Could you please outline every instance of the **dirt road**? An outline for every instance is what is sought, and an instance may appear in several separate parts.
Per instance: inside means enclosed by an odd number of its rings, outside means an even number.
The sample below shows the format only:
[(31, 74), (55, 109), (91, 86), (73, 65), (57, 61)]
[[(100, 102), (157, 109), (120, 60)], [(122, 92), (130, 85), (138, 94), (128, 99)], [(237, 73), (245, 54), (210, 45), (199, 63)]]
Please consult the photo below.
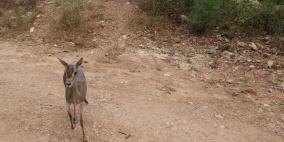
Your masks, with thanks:
[[(9, 41), (2, 39), (0, 45), (0, 142), (76, 142), (81, 141), (82, 137), (79, 124), (75, 130), (71, 130), (68, 117), (65, 108), (64, 90), (62, 80), (63, 66), (57, 61), (56, 57), (60, 57), (69, 62), (74, 62), (83, 56), (87, 62), (83, 66), (88, 82), (88, 92), (87, 97), (90, 104), (86, 106), (85, 122), (87, 133), (87, 137), (90, 142), (209, 142), (283, 142), (284, 138), (283, 133), (277, 133), (266, 127), (252, 124), (255, 114), (253, 106), (247, 103), (241, 103), (226, 93), (224, 89), (207, 88), (204, 83), (190, 78), (187, 70), (177, 68), (166, 61), (166, 55), (143, 49), (130, 49), (125, 51), (118, 56), (115, 62), (109, 63), (105, 62), (102, 49), (80, 50), (74, 52), (70, 51), (66, 52), (62, 49), (29, 42), (23, 42)], [(114, 23), (107, 23), (104, 33), (111, 35), (104, 39), (111, 43), (101, 42), (101, 46), (108, 46), (117, 45), (121, 47), (125, 46), (123, 35), (132, 35), (130, 31), (126, 30), (121, 17), (107, 13), (114, 17)], [(118, 1), (99, 1), (109, 10), (115, 9), (122, 6), (121, 12), (125, 12), (122, 8), (127, 8), (128, 4), (126, 0)], [(118, 28), (112, 27), (113, 31), (108, 30), (108, 25), (113, 26), (117, 24)]]

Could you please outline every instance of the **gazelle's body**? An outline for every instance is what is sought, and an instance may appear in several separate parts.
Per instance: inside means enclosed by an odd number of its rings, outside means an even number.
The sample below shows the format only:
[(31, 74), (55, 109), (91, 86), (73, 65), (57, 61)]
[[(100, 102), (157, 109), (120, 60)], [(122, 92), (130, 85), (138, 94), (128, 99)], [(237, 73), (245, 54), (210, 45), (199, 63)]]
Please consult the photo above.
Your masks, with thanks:
[[(71, 65), (60, 59), (57, 59), (64, 65), (65, 69), (63, 77), (63, 81), (65, 88), (65, 94), (67, 107), (67, 111), (70, 119), (71, 125), (72, 130), (76, 127), (74, 127), (76, 123), (76, 106), (80, 104), (80, 124), (82, 129), (83, 135), (83, 142), (84, 142), (88, 141), (86, 139), (84, 127), (83, 122), (83, 107), (84, 103), (88, 103), (87, 99), (86, 101), (87, 85), (85, 76), (83, 72), (79, 67), (82, 64), (83, 60), (82, 57), (75, 65)], [(73, 104), (74, 112), (72, 116), (71, 109), (71, 105)]]
[[(78, 69), (77, 72), (74, 82), (74, 83), (72, 87), (69, 87), (64, 83), (65, 87), (66, 102), (70, 104), (74, 104), (76, 105), (86, 101), (86, 97), (87, 89), (86, 79), (84, 74), (82, 70), (80, 69)], [(66, 82), (67, 78), (67, 74), (65, 71), (63, 77), (63, 82), (65, 82)]]

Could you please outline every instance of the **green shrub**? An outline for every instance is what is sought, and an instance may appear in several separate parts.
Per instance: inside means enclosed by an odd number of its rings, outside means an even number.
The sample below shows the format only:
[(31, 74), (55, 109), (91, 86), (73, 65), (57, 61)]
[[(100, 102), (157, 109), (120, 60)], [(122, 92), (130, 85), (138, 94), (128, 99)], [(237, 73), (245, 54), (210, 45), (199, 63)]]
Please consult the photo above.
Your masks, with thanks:
[(283, 32), (284, 20), (284, 14), (283, 16), (284, 10), (284, 5), (280, 5), (282, 1), (276, 0), (263, 0), (258, 4), (254, 4), (250, 2), (248, 1), (250, 0), (244, 0), (244, 1), (237, 3), (235, 2), (227, 3), (226, 16), (224, 17), (231, 17), (232, 21), (230, 24), (232, 25), (236, 25), (242, 32), (246, 32), (250, 34), (254, 34), (261, 33), (265, 32), (270, 34), (279, 33)]
[(221, 14), (222, 14), (223, 0), (194, 0), (193, 8), (190, 15), (190, 24), (193, 31), (200, 32), (204, 32), (209, 28), (216, 25), (216, 24), (220, 18)]
[(253, 2), (250, 0), (139, 0), (140, 7), (148, 13), (154, 17), (165, 16), (169, 17), (174, 20), (178, 17), (187, 19), (182, 21), (186, 21), (190, 26), (189, 26), (192, 31), (199, 32), (201, 33), (214, 26), (219, 26), (221, 31), (222, 32), (229, 37), (234, 37), (236, 33), (241, 32), (245, 32), (251, 34), (258, 34), (262, 33), (266, 34), (283, 33), (284, 23), (284, 0), (258, 0), (258, 2)]

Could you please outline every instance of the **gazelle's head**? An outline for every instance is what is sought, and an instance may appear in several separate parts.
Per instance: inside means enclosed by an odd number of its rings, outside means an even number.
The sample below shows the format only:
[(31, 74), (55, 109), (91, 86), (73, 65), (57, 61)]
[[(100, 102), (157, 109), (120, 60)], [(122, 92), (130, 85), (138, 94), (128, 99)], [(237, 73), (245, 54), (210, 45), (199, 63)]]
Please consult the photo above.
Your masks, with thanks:
[(64, 75), (65, 76), (65, 80), (64, 82), (65, 86), (70, 87), (72, 87), (75, 81), (77, 73), (77, 71), (79, 67), (83, 62), (83, 58), (80, 58), (80, 59), (75, 65), (66, 63), (66, 62), (61, 59), (57, 58), (65, 68)]

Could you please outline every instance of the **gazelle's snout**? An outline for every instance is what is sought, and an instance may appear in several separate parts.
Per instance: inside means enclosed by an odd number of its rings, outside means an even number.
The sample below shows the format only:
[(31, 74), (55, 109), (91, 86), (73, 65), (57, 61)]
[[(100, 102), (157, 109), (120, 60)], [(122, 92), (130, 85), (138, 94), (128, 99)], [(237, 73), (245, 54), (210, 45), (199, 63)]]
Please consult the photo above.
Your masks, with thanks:
[(66, 79), (65, 85), (70, 88), (71, 86), (72, 88), (72, 81), (70, 79)]

